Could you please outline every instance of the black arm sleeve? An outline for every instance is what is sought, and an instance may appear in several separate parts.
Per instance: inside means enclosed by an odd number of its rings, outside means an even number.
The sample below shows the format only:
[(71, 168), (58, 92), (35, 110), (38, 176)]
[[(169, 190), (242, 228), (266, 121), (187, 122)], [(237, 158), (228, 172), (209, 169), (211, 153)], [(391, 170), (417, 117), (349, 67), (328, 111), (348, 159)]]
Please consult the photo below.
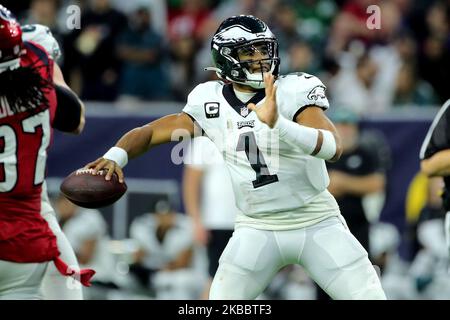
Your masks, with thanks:
[(82, 106), (80, 102), (75, 93), (68, 89), (62, 86), (55, 85), (55, 89), (57, 98), (57, 106), (55, 115), (53, 123), (53, 128), (65, 132), (72, 132), (77, 129), (80, 123), (80, 118), (81, 114)]

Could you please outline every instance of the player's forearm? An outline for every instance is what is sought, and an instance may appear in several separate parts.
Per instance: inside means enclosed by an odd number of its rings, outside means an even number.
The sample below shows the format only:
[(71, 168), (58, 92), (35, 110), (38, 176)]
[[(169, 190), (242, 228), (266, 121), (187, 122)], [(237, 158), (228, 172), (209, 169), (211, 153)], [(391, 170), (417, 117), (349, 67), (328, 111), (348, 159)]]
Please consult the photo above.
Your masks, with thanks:
[(186, 166), (184, 173), (183, 182), (183, 197), (186, 210), (188, 215), (196, 222), (201, 221), (200, 204), (200, 194), (202, 175), (202, 171)]
[(376, 173), (373, 174), (362, 176), (345, 175), (345, 182), (341, 184), (345, 190), (342, 190), (347, 194), (358, 196), (364, 196), (372, 193), (379, 192), (383, 190), (385, 186), (385, 178), (383, 174)]
[(149, 125), (136, 128), (128, 132), (123, 136), (120, 139), (116, 144), (116, 147), (120, 148), (126, 151), (129, 159), (135, 158), (149, 150), (151, 145), (151, 141), (153, 130)]
[[(176, 137), (194, 134), (194, 125), (191, 119), (185, 114), (182, 113), (178, 114), (174, 114), (163, 117), (141, 127), (133, 129), (125, 134), (117, 143), (115, 147), (119, 150), (119, 156), (114, 151), (112, 155), (104, 158), (113, 160), (118, 163), (120, 162), (115, 160), (121, 160), (125, 163), (130, 159), (137, 157), (147, 151), (154, 146), (172, 141), (172, 137), (176, 134)], [(127, 154), (120, 154), (125, 152)]]
[(438, 152), (430, 158), (421, 161), (421, 171), (430, 177), (435, 176), (446, 176), (450, 175), (450, 149), (449, 149)]

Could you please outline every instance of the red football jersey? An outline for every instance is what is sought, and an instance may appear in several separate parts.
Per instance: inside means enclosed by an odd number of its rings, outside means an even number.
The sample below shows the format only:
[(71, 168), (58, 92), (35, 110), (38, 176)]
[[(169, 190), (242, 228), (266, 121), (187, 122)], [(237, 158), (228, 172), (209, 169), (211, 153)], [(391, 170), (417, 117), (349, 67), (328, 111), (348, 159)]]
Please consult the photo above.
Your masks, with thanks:
[[(55, 91), (52, 87), (44, 93), (49, 103), (38, 107), (32, 111), (26, 111), (13, 114), (4, 98), (0, 96), (0, 260), (6, 260), (16, 262), (40, 262), (54, 260), (59, 254), (56, 243), (56, 238), (41, 215), (41, 193), (46, 171), (47, 149), (50, 143), (52, 135), (51, 124), (53, 120), (57, 104)], [(36, 67), (42, 77), (52, 83), (53, 71), (53, 61), (49, 59), (45, 50), (36, 44), (25, 41), (24, 45), (26, 52), (21, 58), (21, 67), (32, 66)]]

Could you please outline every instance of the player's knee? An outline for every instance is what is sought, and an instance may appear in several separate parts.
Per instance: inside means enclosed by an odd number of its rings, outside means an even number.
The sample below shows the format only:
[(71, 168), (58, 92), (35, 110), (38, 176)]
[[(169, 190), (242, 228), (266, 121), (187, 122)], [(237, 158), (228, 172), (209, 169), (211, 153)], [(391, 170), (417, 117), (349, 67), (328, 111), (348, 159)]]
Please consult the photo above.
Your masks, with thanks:
[(255, 280), (250, 271), (238, 266), (226, 263), (221, 263), (215, 276), (212, 283), (209, 296), (209, 300), (235, 300), (254, 299), (258, 296), (261, 285)]
[(385, 300), (386, 298), (385, 294), (382, 288), (380, 280), (374, 267), (366, 256), (349, 265), (342, 268), (341, 269), (333, 281), (327, 286), (326, 291), (335, 299), (358, 300)]

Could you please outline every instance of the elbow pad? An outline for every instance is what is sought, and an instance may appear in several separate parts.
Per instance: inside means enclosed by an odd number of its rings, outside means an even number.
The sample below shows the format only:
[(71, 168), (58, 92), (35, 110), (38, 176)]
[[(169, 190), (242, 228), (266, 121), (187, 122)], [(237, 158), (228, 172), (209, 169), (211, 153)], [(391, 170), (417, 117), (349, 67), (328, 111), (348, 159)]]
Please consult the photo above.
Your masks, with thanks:
[(55, 115), (52, 126), (56, 129), (65, 132), (72, 132), (76, 130), (80, 124), (80, 120), (82, 105), (76, 94), (67, 88), (63, 87), (64, 86), (55, 85), (55, 89), (57, 100), (57, 106)]

